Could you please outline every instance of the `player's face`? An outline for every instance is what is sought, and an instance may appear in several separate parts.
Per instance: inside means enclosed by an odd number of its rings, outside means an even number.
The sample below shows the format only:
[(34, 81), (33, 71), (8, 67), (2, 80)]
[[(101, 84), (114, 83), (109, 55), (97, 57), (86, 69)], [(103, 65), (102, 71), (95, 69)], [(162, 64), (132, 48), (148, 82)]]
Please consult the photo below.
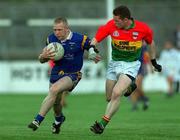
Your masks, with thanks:
[(58, 23), (54, 24), (53, 29), (55, 36), (60, 40), (65, 40), (67, 38), (69, 29), (68, 28), (68, 27), (61, 22), (62, 23)]
[(118, 16), (113, 16), (114, 21), (116, 26), (119, 28), (125, 28), (127, 23), (127, 19), (125, 18), (126, 19), (122, 19)]

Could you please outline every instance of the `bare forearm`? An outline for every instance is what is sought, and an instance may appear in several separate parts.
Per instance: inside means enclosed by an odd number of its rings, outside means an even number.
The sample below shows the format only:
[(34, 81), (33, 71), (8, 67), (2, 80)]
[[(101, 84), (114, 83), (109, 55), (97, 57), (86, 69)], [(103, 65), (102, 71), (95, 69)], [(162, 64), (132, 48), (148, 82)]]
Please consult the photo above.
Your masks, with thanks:
[(155, 71), (160, 72), (162, 71), (162, 66), (157, 63), (156, 60), (156, 53), (155, 44), (153, 40), (152, 43), (150, 45), (150, 52), (151, 62), (155, 70)]
[(98, 43), (96, 39), (94, 37), (91, 41), (89, 50), (87, 51), (89, 52), (88, 57), (89, 59), (95, 61), (93, 62), (97, 63), (101, 60), (101, 56), (97, 53), (99, 53), (99, 51), (96, 47), (96, 46)]
[(154, 59), (156, 59), (156, 55), (155, 42), (153, 40), (152, 43), (150, 45), (150, 54), (151, 60)]

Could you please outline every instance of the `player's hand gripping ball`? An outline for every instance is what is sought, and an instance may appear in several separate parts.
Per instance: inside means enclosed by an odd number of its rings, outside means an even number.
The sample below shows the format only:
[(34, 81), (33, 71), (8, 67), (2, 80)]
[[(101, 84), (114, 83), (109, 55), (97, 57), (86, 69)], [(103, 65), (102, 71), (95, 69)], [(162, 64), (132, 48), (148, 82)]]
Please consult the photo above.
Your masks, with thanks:
[(60, 43), (56, 42), (53, 42), (51, 43), (46, 46), (48, 50), (49, 48), (51, 52), (54, 52), (54, 55), (53, 60), (57, 61), (58, 60), (62, 59), (64, 55), (64, 49), (62, 45)]

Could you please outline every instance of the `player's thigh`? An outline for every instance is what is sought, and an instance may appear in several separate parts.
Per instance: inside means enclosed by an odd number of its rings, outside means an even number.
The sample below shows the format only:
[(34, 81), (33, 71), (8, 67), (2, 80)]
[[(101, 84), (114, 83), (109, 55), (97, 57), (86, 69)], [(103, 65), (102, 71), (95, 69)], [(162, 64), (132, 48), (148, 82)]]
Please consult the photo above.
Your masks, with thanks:
[(111, 100), (111, 97), (113, 89), (116, 83), (116, 81), (114, 80), (107, 79), (106, 82), (106, 100), (109, 101)]
[[(62, 92), (58, 92), (56, 99), (56, 102), (60, 101), (62, 97), (62, 93), (63, 95), (66, 91)], [(49, 83), (49, 90), (53, 84), (51, 83)]]
[(132, 81), (127, 75), (123, 74), (121, 74), (118, 79), (118, 80), (115, 85), (113, 89), (113, 95), (112, 96), (116, 97), (117, 96), (121, 96), (127, 89), (130, 85)]
[(54, 92), (58, 94), (59, 93), (66, 91), (67, 91), (73, 87), (73, 82), (71, 78), (67, 76), (66, 76), (64, 77), (63, 77), (57, 81), (53, 84), (52, 85), (50, 88), (50, 89), (54, 94)]

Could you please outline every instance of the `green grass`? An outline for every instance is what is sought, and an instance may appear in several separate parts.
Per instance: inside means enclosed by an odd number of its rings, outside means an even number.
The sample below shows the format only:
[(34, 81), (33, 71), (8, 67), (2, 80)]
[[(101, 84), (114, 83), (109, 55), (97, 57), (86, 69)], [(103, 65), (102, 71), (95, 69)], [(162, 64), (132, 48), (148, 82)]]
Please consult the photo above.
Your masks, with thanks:
[(61, 134), (57, 135), (52, 135), (50, 129), (51, 131), (51, 124), (53, 120), (53, 113), (49, 111), (49, 113), (39, 129), (35, 132), (33, 132), (27, 128), (27, 124), (31, 122), (33, 118), (39, 110), (40, 105), (45, 95), (23, 95), (5, 94), (0, 96), (0, 140), (180, 140), (180, 94), (176, 94), (173, 98), (167, 99), (164, 94), (147, 94), (150, 98), (150, 107), (148, 111), (142, 111), (141, 107), (138, 111), (134, 112), (131, 111), (131, 105), (128, 99), (123, 97), (119, 111), (115, 115), (110, 122), (102, 135), (95, 135), (89, 131), (89, 127), (93, 124), (95, 120), (99, 120), (104, 113), (105, 108), (106, 104), (104, 94), (73, 95), (67, 97), (68, 106), (64, 109), (64, 113), (66, 116), (66, 120), (62, 127)]

